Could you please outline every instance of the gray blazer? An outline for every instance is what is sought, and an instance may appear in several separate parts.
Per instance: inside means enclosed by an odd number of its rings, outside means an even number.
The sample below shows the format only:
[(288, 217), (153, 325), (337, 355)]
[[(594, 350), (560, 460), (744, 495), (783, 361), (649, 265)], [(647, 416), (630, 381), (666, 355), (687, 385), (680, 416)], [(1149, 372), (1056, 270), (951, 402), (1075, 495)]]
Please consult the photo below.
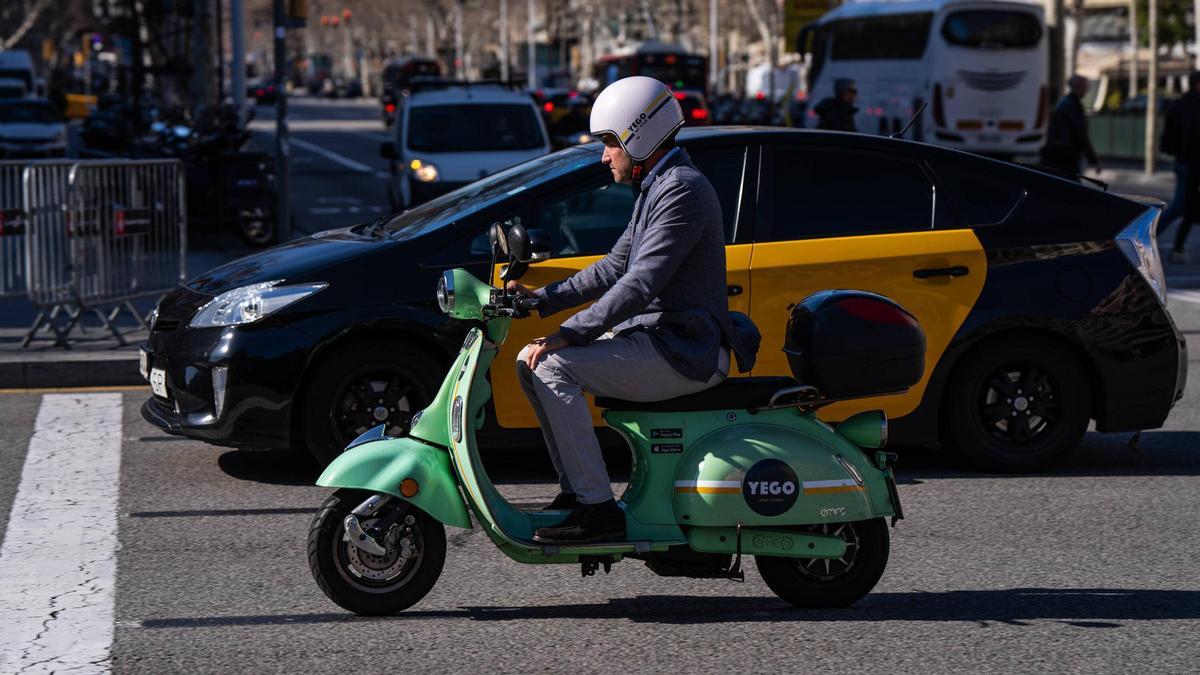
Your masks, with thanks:
[(560, 332), (571, 345), (586, 345), (610, 330), (617, 334), (638, 330), (649, 332), (662, 356), (682, 375), (696, 381), (708, 381), (717, 370), (718, 350), (723, 343), (734, 353), (739, 372), (747, 372), (753, 367), (761, 336), (747, 316), (728, 310), (724, 230), (720, 204), (712, 186), (682, 149), (664, 160), (640, 187), (631, 221), (609, 255), (571, 276), (534, 292), (544, 301), (543, 317), (596, 299), (595, 303), (561, 323)]

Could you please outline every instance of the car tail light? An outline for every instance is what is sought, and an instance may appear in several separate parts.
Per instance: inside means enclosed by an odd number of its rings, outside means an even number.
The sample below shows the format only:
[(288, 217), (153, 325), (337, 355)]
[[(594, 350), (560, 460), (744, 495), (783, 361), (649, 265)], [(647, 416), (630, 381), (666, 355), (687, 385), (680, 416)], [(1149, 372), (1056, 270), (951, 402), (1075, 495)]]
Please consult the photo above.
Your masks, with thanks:
[(935, 84), (933, 95), (933, 113), (935, 124), (939, 127), (946, 127), (946, 122), (941, 84)]
[(1151, 207), (1121, 231), (1115, 238), (1118, 247), (1126, 257), (1138, 270), (1150, 285), (1162, 303), (1166, 302), (1167, 288), (1161, 259), (1156, 242), (1157, 225), (1162, 210), (1156, 207)]
[(696, 108), (691, 111), (691, 116), (693, 120), (705, 120), (708, 118), (709, 114), (707, 110), (702, 108)]
[(260, 88), (256, 89), (256, 96), (261, 97), (265, 94), (265, 90), (263, 88)]
[(1043, 85), (1040, 89), (1037, 114), (1035, 126), (1034, 128), (1038, 129), (1042, 128), (1046, 121), (1046, 117), (1048, 106), (1048, 94), (1046, 86)]

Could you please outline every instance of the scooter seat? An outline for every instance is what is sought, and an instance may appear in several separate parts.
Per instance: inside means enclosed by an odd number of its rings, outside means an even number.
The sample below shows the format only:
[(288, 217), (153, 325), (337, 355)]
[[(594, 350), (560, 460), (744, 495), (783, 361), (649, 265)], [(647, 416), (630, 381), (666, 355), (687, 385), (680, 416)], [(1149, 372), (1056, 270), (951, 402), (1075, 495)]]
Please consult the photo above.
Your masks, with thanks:
[(769, 377), (738, 377), (730, 378), (715, 386), (698, 393), (659, 401), (642, 402), (606, 397), (596, 397), (596, 405), (601, 408), (624, 411), (667, 412), (680, 412), (753, 408), (767, 405), (773, 395), (781, 389), (798, 386), (798, 382), (794, 378), (773, 376)]

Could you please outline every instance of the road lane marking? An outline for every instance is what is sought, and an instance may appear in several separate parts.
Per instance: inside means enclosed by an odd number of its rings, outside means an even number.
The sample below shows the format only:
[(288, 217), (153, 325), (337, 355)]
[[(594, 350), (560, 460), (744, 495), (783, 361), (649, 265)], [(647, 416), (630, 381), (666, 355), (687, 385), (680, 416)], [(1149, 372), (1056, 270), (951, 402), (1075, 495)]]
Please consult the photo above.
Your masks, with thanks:
[(290, 139), (292, 144), (303, 149), (309, 150), (345, 167), (360, 173), (373, 173), (375, 170), (371, 167), (339, 154), (335, 153), (313, 143), (308, 142), (293, 136)]
[(1192, 290), (1175, 290), (1168, 292), (1168, 299), (1178, 301), (1194, 304), (1200, 304), (1200, 291)]
[(0, 673), (70, 671), (89, 673), (110, 671), (114, 620), (120, 451), (122, 435), (122, 395), (118, 393), (50, 394), (43, 396), (0, 552), (0, 575), (4, 590), (0, 595)]

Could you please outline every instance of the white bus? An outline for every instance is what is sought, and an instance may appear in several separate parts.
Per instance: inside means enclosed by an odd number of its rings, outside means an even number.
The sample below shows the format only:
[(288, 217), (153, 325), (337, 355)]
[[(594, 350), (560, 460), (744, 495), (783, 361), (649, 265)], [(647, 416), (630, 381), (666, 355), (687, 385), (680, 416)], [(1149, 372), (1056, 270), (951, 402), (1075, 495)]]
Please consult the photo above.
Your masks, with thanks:
[(799, 52), (810, 54), (808, 78), (810, 103), (833, 95), (834, 80), (841, 78), (855, 79), (858, 92), (856, 126), (860, 132), (890, 134), (900, 131), (924, 102), (929, 107), (905, 137), (990, 155), (1009, 156), (1036, 152), (1043, 140), (1050, 109), (1047, 97), (1047, 38), (1042, 7), (1028, 2), (976, 0), (876, 0), (843, 4), (803, 30), (798, 39)]

